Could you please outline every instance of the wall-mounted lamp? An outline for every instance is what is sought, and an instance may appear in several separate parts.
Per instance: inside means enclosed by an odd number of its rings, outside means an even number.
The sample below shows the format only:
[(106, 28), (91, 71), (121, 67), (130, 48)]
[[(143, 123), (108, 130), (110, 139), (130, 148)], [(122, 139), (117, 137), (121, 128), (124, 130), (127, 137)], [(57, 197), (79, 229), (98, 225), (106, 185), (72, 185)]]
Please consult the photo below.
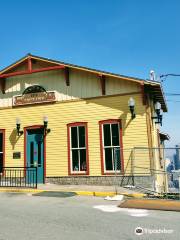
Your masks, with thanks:
[(128, 99), (128, 104), (131, 114), (131, 119), (134, 119), (136, 117), (135, 110), (135, 101), (131, 96), (129, 100)]
[(44, 127), (44, 133), (45, 135), (51, 131), (51, 130), (47, 128), (48, 126), (48, 117), (46, 116), (43, 117)]
[(159, 102), (156, 102), (154, 106), (155, 108), (156, 116), (152, 117), (152, 119), (156, 119), (158, 121), (155, 121), (155, 124), (160, 124), (162, 127), (162, 116), (163, 118), (162, 114), (161, 105)]
[(16, 125), (17, 135), (20, 136), (24, 133), (22, 132), (24, 131), (20, 130), (21, 122), (20, 118), (16, 118)]

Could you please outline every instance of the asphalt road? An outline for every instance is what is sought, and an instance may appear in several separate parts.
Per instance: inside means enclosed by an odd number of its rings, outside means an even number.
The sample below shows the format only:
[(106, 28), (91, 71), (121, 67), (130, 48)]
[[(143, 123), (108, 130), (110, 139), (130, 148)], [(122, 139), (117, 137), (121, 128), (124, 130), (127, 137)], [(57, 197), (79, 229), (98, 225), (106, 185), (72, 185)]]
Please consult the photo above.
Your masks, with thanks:
[[(54, 240), (58, 239), (59, 240), (106, 240), (155, 239), (159, 240), (164, 239), (176, 239), (176, 240), (180, 239), (180, 213), (176, 212), (160, 211), (154, 211), (126, 209), (120, 209), (116, 207), (117, 202), (107, 201), (102, 198), (96, 197), (86, 197), (69, 195), (59, 197), (33, 196), (30, 194), (20, 194), (0, 193), (0, 240), (39, 240), (43, 239)], [(135, 235), (135, 229), (140, 226), (144, 232), (142, 235)], [(157, 232), (161, 230), (161, 234)]]

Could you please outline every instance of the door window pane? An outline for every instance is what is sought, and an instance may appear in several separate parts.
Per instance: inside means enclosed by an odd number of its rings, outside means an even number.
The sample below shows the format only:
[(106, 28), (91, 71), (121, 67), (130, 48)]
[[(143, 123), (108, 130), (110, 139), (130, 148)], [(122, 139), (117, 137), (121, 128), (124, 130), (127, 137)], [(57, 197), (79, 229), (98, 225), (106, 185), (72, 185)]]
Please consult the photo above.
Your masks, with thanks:
[(39, 141), (38, 144), (38, 165), (40, 168), (41, 164), (41, 154), (42, 154), (41, 150), (41, 146), (42, 142)]
[(110, 124), (105, 124), (103, 125), (104, 135), (104, 146), (111, 146), (111, 139), (110, 128)]
[(30, 142), (30, 165), (33, 166), (34, 166), (34, 142)]

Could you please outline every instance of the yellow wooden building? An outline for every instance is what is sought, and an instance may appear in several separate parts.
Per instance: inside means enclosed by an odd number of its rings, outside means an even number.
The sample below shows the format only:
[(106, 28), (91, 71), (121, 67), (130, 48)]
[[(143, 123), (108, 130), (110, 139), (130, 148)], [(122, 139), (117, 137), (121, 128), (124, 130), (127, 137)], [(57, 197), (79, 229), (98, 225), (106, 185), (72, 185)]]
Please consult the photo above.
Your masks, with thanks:
[[(119, 180), (122, 184), (127, 184), (129, 179), (134, 178), (138, 184), (149, 185), (152, 181), (152, 169), (162, 169), (158, 156), (153, 155), (149, 149), (158, 147), (159, 137), (158, 131), (161, 114), (157, 115), (156, 106), (157, 102), (161, 104), (162, 111), (167, 113), (167, 107), (161, 86), (159, 82), (130, 77), (97, 70), (48, 59), (28, 54), (28, 55), (0, 71), (0, 85), (1, 89), (0, 96), (0, 169), (3, 176), (3, 170), (9, 167), (37, 167), (38, 183), (53, 182), (63, 184), (98, 184), (102, 185), (113, 184), (114, 176), (118, 176)], [(164, 184), (162, 180), (156, 180), (160, 186)]]

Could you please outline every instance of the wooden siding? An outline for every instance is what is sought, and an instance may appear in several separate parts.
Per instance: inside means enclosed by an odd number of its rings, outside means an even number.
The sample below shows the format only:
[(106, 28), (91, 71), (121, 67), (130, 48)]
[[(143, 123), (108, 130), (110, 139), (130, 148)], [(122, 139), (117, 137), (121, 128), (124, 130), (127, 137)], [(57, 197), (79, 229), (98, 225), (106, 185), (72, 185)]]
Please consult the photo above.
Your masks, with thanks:
[[(102, 95), (101, 86), (99, 78), (96, 74), (94, 74), (77, 70), (70, 69), (69, 77), (70, 81), (70, 86), (66, 86), (64, 70), (58, 70), (36, 73), (30, 74), (28, 75), (16, 76), (6, 79), (5, 94), (0, 93), (0, 107), (7, 107), (12, 106), (12, 97), (15, 95), (20, 95), (28, 86), (36, 84), (43, 86), (47, 91), (56, 91), (56, 95), (57, 101), (65, 101), (75, 99), (82, 99), (96, 97)], [(111, 95), (125, 93), (141, 91), (140, 84), (125, 80), (121, 80), (111, 77), (107, 77), (106, 82), (106, 94)]]
[(109, 95), (117, 94), (121, 93), (125, 93), (135, 91), (140, 91), (140, 85), (136, 83), (128, 81), (121, 79), (122, 80), (117, 79), (113, 79), (110, 77), (106, 77), (106, 94)]
[[(122, 96), (106, 97), (78, 101), (61, 102), (53, 104), (49, 104), (2, 109), (0, 115), (1, 129), (6, 129), (6, 151), (5, 162), (6, 166), (23, 166), (24, 162), (24, 136), (17, 137), (15, 128), (16, 118), (19, 117), (22, 123), (22, 127), (25, 127), (33, 125), (38, 125), (43, 123), (42, 119), (44, 115), (48, 115), (49, 121), (48, 126), (51, 130), (46, 139), (47, 140), (46, 159), (46, 170), (47, 176), (68, 176), (68, 162), (67, 139), (67, 124), (74, 122), (88, 122), (89, 158), (89, 170), (91, 176), (101, 175), (100, 145), (99, 128), (99, 121), (109, 119), (122, 119), (122, 128), (124, 152), (124, 162), (125, 173), (131, 173), (131, 153), (130, 149), (136, 146), (148, 147), (148, 142), (146, 120), (145, 106), (142, 103), (142, 97), (140, 93), (132, 96), (136, 102), (136, 118), (132, 120), (127, 104), (128, 100), (131, 95)], [(141, 166), (149, 166), (149, 158), (147, 155), (138, 159), (138, 164)], [(12, 159), (13, 151), (21, 151), (21, 159)], [(143, 171), (138, 171), (138, 173), (145, 172)]]

